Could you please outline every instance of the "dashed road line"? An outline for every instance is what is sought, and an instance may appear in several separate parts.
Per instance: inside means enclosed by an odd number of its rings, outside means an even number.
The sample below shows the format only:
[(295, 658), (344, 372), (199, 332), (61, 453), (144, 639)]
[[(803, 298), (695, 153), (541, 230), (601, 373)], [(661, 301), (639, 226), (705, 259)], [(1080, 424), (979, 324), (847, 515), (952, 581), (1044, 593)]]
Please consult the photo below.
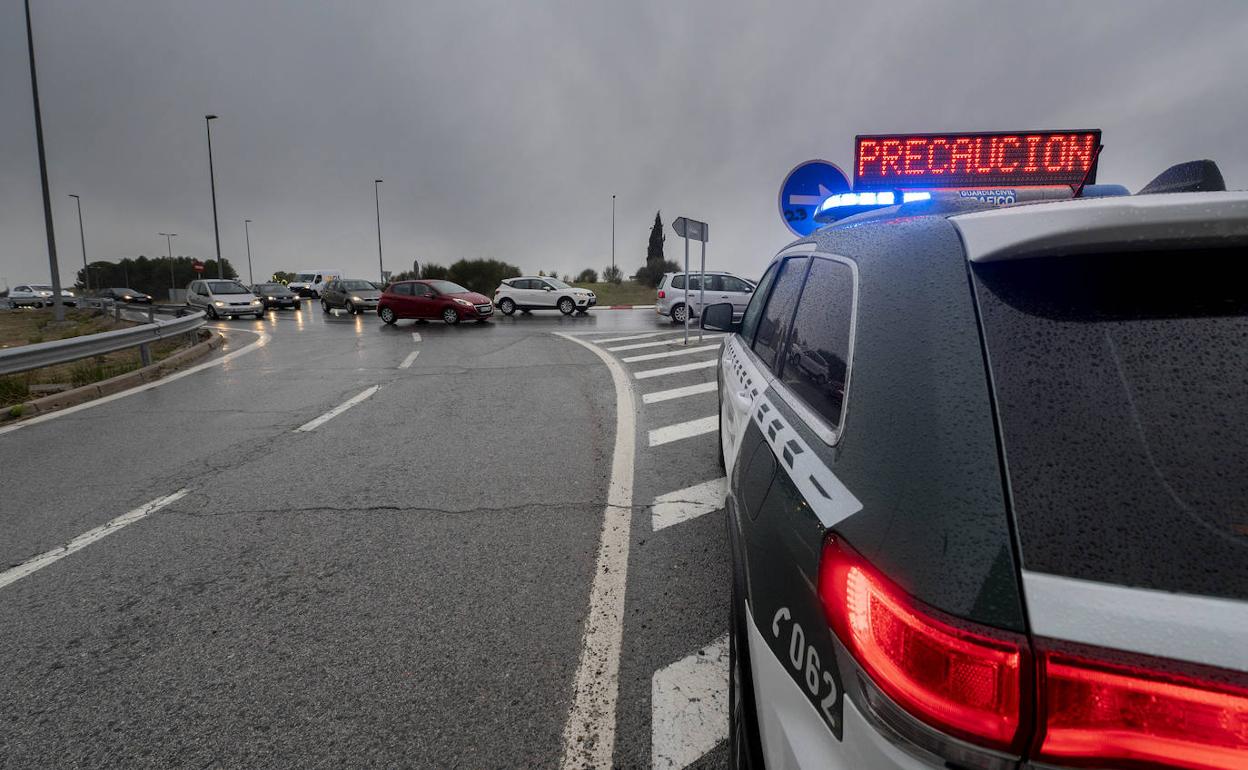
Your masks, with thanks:
[[(675, 338), (623, 345), (606, 348), (611, 352), (620, 352), (639, 349), (677, 344), (681, 344), (682, 340), (678, 337)], [(704, 335), (708, 339), (721, 336), (717, 334)]]
[(643, 394), (642, 399), (643, 403), (648, 404), (658, 403), (675, 399), (708, 392), (714, 392), (717, 388), (717, 384), (714, 380), (697, 384)]
[(181, 489), (173, 494), (154, 500), (113, 519), (72, 539), (64, 546), (51, 550), (7, 570), (0, 574), (0, 588), (3, 588), (129, 525), (134, 523), (182, 498), (188, 493), (188, 489)]
[(295, 432), (310, 432), (325, 423), (375, 394), (379, 389), (380, 385), (374, 385), (318, 417), (298, 427)]
[(420, 333), (416, 332), (412, 332), (411, 335), (414, 342), (421, 342), (421, 337)]
[(645, 379), (708, 368), (712, 368), (718, 365), (718, 360), (710, 360), (692, 363), (639, 371), (634, 373), (634, 379)]
[(655, 498), (652, 508), (652, 530), (657, 531), (723, 508), (725, 504), (727, 491), (727, 477), (715, 479), (661, 495)]
[(696, 761), (728, 737), (729, 706), (728, 687), (729, 659), (729, 642), (726, 634), (699, 651), (655, 672), (652, 678), (652, 768), (666, 770), (681, 770)]
[(594, 352), (609, 368), (616, 393), (616, 425), (609, 484), (588, 609), (574, 683), (572, 702), (563, 733), (561, 770), (579, 770), (583, 768), (611, 768), (613, 764), (620, 661), (631, 525), (635, 454), (635, 408), (633, 390), (625, 369), (617, 360), (594, 345), (566, 334), (554, 333)]
[(596, 340), (594, 342), (595, 344), (602, 345), (655, 337), (664, 334), (669, 334), (672, 332), (665, 332), (657, 331), (627, 336)]
[(397, 368), (401, 369), (405, 369), (409, 368), (419, 355), (420, 351), (413, 351), (407, 355)]
[(718, 344), (687, 348), (658, 353), (651, 353), (621, 358), (624, 363), (633, 363), (689, 355), (716, 350), (720, 347)]
[(718, 429), (718, 416), (712, 416), (675, 424), (655, 429), (649, 431), (649, 446), (653, 447), (712, 432)]

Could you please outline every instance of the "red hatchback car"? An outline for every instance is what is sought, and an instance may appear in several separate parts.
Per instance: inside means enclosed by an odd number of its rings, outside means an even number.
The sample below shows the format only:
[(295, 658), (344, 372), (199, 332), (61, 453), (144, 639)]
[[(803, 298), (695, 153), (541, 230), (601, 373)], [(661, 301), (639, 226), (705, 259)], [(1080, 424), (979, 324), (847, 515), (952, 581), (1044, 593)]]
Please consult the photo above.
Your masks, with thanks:
[(473, 320), (484, 322), (492, 315), (493, 307), (489, 298), (447, 280), (417, 280), (392, 283), (386, 288), (379, 301), (377, 313), (386, 324), (393, 324), (401, 318), (418, 319), (440, 319), (449, 324), (455, 324), (462, 320)]

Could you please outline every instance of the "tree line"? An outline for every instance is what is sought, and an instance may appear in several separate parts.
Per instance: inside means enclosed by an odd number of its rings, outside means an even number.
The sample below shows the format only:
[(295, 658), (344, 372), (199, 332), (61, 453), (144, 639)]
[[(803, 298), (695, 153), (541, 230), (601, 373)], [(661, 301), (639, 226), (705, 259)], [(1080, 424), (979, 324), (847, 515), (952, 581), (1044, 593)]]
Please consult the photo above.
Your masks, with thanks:
[[(108, 288), (130, 288), (158, 297), (166, 297), (170, 288), (185, 289), (190, 282), (198, 278), (217, 278), (218, 272), (216, 259), (199, 260), (204, 264), (204, 272), (198, 273), (191, 268), (196, 258), (185, 256), (174, 257), (171, 266), (169, 257), (149, 258), (141, 256), (135, 258), (126, 257), (116, 262), (102, 261), (90, 262), (85, 270), (81, 268), (76, 271), (74, 288), (83, 293), (89, 288), (93, 292)], [(227, 278), (237, 278), (238, 274), (227, 258), (222, 260), (223, 275)]]

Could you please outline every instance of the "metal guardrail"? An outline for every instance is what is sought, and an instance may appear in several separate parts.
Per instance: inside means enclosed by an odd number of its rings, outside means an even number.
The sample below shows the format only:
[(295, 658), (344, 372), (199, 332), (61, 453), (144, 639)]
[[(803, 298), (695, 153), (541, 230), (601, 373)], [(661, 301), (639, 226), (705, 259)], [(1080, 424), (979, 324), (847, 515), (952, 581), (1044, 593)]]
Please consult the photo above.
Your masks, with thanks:
[[(149, 345), (154, 342), (194, 332), (205, 325), (205, 314), (201, 311), (192, 311), (188, 314), (166, 320), (153, 321), (128, 329), (123, 329), (41, 343), (24, 345), (9, 349), (0, 349), (0, 375), (6, 375), (69, 362), (139, 346), (144, 365), (150, 363)], [(119, 314), (134, 307), (102, 300), (88, 300), (86, 306), (99, 307), (96, 303), (108, 303), (109, 307), (103, 309)], [(147, 317), (154, 320), (156, 311), (154, 307)], [(186, 310), (175, 305), (174, 310)]]

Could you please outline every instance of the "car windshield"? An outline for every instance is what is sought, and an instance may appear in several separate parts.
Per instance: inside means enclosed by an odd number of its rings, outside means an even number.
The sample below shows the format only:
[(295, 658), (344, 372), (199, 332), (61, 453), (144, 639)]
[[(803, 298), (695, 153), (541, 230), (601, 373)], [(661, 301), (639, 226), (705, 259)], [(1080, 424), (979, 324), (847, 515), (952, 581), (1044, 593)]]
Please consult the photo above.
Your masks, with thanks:
[(546, 281), (556, 288), (564, 289), (571, 288), (568, 284), (556, 278), (549, 277), (544, 279)]
[(448, 294), (467, 293), (469, 290), (458, 284), (450, 281), (440, 280), (426, 282), (428, 285), (440, 294)]
[(49, 291), (53, 290), (51, 285), (32, 285), (31, 288), (34, 290)]
[(209, 294), (250, 294), (251, 292), (245, 287), (239, 283), (234, 281), (219, 281), (206, 281)]
[(353, 291), (370, 291), (376, 289), (370, 282), (363, 280), (349, 279), (340, 281), (341, 286), (344, 290)]
[(112, 291), (123, 294), (138, 295), (143, 294), (143, 293), (133, 289), (127, 288), (122, 288), (118, 289), (115, 289)]
[(258, 287), (258, 290), (270, 293), (285, 293), (289, 291), (287, 287), (281, 284), (275, 283), (270, 283), (266, 284), (263, 284)]

